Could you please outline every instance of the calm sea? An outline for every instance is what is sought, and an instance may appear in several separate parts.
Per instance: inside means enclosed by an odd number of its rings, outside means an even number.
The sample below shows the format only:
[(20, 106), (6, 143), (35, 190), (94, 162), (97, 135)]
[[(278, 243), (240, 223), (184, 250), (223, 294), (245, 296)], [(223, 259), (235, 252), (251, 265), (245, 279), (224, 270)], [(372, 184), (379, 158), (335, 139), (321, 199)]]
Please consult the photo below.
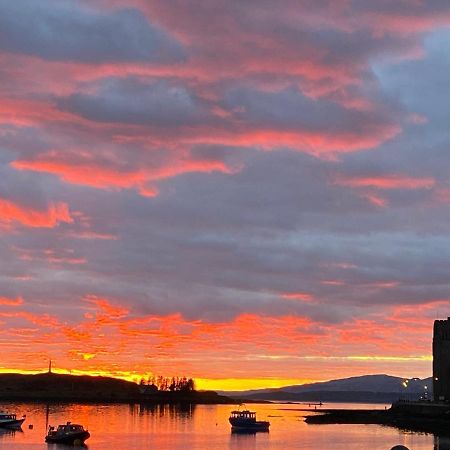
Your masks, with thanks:
[[(78, 404), (56, 405), (16, 403), (0, 403), (0, 409), (27, 415), (22, 432), (0, 431), (0, 449), (46, 449), (63, 450), (65, 446), (44, 444), (47, 425), (56, 425), (69, 421), (82, 424), (90, 430), (91, 437), (87, 442), (89, 450), (104, 450), (155, 449), (159, 450), (222, 449), (280, 449), (285, 450), (300, 449), (335, 450), (389, 450), (395, 445), (404, 445), (411, 450), (450, 450), (450, 442), (430, 435), (403, 432), (393, 428), (374, 425), (305, 425), (300, 409), (308, 406), (279, 404), (247, 405), (253, 410), (257, 411), (258, 419), (271, 421), (270, 433), (232, 434), (227, 420), (233, 405), (202, 405), (183, 408), (168, 406), (151, 407), (136, 405), (82, 405)], [(346, 407), (373, 408), (384, 408), (384, 405), (351, 405)], [(342, 404), (327, 404), (322, 407), (343, 407)]]

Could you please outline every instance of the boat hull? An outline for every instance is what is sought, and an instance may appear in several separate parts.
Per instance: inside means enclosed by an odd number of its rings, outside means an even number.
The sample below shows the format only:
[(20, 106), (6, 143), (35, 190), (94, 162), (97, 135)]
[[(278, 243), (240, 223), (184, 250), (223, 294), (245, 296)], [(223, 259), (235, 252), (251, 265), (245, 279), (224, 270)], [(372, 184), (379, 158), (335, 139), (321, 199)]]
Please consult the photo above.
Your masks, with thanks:
[(77, 433), (69, 433), (63, 436), (55, 436), (47, 435), (45, 439), (46, 443), (52, 443), (65, 444), (74, 445), (75, 443), (82, 444), (90, 437), (90, 433), (87, 431)]
[(236, 421), (230, 420), (232, 432), (248, 432), (265, 431), (269, 431), (270, 423), (265, 421), (258, 421), (250, 423), (243, 423), (240, 421)]
[(0, 427), (5, 428), (11, 429), (15, 429), (20, 428), (23, 423), (25, 419), (26, 418), (22, 418), (20, 419), (10, 420), (6, 420), (0, 421)]

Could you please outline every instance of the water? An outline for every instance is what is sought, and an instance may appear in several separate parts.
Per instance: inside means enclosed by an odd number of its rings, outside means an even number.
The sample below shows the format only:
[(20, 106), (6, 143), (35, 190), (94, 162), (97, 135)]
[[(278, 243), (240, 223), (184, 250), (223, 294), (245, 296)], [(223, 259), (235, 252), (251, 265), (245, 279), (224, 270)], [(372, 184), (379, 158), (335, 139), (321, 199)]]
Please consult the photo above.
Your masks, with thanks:
[[(150, 449), (165, 450), (280, 449), (284, 450), (305, 449), (330, 450), (389, 450), (395, 445), (404, 445), (411, 450), (450, 450), (450, 445), (430, 435), (402, 432), (393, 428), (374, 425), (308, 425), (303, 422), (302, 412), (297, 410), (308, 406), (278, 404), (248, 405), (253, 410), (257, 411), (258, 419), (271, 421), (270, 433), (231, 434), (228, 419), (229, 413), (235, 407), (228, 405), (200, 405), (183, 408), (170, 406), (114, 405), (82, 405), (78, 404), (58, 405), (15, 403), (0, 403), (0, 409), (27, 415), (22, 432), (0, 431), (0, 449), (10, 450), (31, 449), (64, 450), (66, 446), (43, 443), (47, 426), (61, 424), (69, 420), (83, 425), (89, 429), (91, 437), (87, 442), (88, 450), (131, 450)], [(346, 407), (375, 408), (385, 408), (381, 405), (351, 405)], [(343, 407), (343, 405), (328, 404), (323, 407)], [(32, 423), (33, 429), (27, 428)]]

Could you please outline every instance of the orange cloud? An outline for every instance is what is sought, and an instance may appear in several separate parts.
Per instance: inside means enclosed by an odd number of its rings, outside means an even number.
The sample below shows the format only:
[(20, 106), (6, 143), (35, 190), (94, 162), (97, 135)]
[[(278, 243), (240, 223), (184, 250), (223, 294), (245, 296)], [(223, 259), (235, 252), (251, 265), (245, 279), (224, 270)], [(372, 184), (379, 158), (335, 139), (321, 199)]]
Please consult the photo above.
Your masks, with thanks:
[(0, 100), (2, 107), (0, 110), (0, 123), (13, 124), (17, 126), (26, 126), (39, 125), (50, 122), (63, 122), (77, 124), (82, 124), (99, 127), (97, 124), (91, 124), (86, 120), (74, 114), (61, 111), (53, 104), (43, 101), (2, 97)]
[[(30, 369), (30, 360), (21, 349), (23, 345), (32, 345), (35, 351), (34, 363), (46, 367), (49, 358), (57, 361), (57, 366), (63, 369), (94, 374), (113, 375), (128, 378), (144, 376), (150, 373), (170, 376), (177, 374), (192, 376), (210, 386), (213, 379), (233, 378), (237, 386), (241, 378), (256, 386), (260, 378), (284, 379), (300, 377), (312, 380), (320, 380), (366, 373), (377, 369), (415, 370), (414, 375), (425, 373), (429, 360), (429, 336), (432, 319), (428, 317), (432, 307), (422, 311), (425, 317), (420, 319), (420, 328), (417, 322), (408, 320), (416, 314), (414, 308), (393, 309), (392, 315), (376, 316), (363, 320), (349, 319), (343, 323), (330, 325), (322, 324), (303, 317), (286, 316), (269, 317), (252, 314), (243, 314), (228, 322), (211, 323), (201, 320), (188, 320), (177, 314), (162, 316), (151, 315), (137, 316), (119, 302), (90, 294), (85, 298), (87, 310), (84, 318), (69, 325), (46, 315), (37, 315), (25, 312), (0, 313), (0, 318), (8, 323), (0, 329), (1, 338), (11, 338), (10, 364), (16, 368)], [(21, 326), (16, 319), (23, 319), (34, 324), (33, 328)], [(23, 336), (14, 330), (27, 329)], [(234, 363), (238, 358), (240, 363), (238, 368)], [(121, 368), (127, 367), (126, 374)]]
[(94, 295), (87, 295), (84, 299), (87, 303), (92, 303), (102, 311), (101, 317), (108, 317), (111, 319), (118, 319), (127, 316), (130, 310), (121, 306), (116, 306), (110, 303), (109, 299), (99, 297)]
[(23, 319), (35, 325), (38, 325), (44, 328), (52, 328), (57, 329), (60, 325), (59, 321), (54, 317), (47, 314), (36, 314), (26, 311), (16, 311), (14, 312), (0, 312), (0, 317), (9, 318), (18, 318)]
[(64, 181), (69, 183), (89, 186), (102, 189), (125, 189), (136, 188), (144, 196), (155, 196), (159, 191), (148, 183), (192, 172), (201, 172), (208, 173), (216, 171), (227, 173), (232, 173), (225, 163), (218, 161), (174, 161), (170, 166), (149, 169), (144, 166), (134, 171), (124, 171), (114, 168), (108, 168), (94, 161), (89, 161), (83, 157), (83, 152), (79, 152), (79, 161), (72, 163), (63, 160), (63, 155), (51, 154), (45, 155), (35, 161), (19, 160), (12, 162), (11, 166), (18, 170), (28, 170), (38, 172), (54, 174)]
[(353, 187), (371, 187), (381, 189), (431, 189), (435, 184), (435, 180), (431, 178), (416, 178), (400, 175), (388, 175), (377, 177), (358, 177), (342, 178), (338, 179), (336, 183), (342, 185)]
[(24, 303), (24, 301), (22, 297), (18, 297), (14, 299), (12, 298), (4, 297), (0, 297), (0, 305), (13, 306), (18, 306)]
[(54, 228), (60, 223), (72, 223), (73, 220), (70, 214), (68, 204), (61, 202), (50, 204), (47, 211), (40, 211), (35, 209), (22, 207), (11, 201), (0, 198), (0, 222), (7, 224), (17, 222), (27, 227), (33, 227)]
[(396, 125), (384, 125), (366, 133), (353, 133), (349, 131), (345, 131), (330, 133), (323, 131), (298, 130), (294, 131), (271, 129), (244, 129), (234, 128), (228, 132), (222, 129), (213, 130), (203, 133), (192, 134), (183, 138), (186, 143), (195, 144), (236, 145), (258, 147), (268, 150), (280, 147), (288, 147), (319, 156), (324, 156), (357, 151), (357, 150), (374, 148), (396, 136), (402, 129)]
[(285, 293), (281, 293), (281, 297), (288, 300), (296, 300), (308, 302), (312, 301), (314, 298), (311, 294), (303, 292), (283, 292)]
[(146, 176), (142, 171), (130, 172), (120, 172), (116, 170), (103, 167), (87, 162), (75, 165), (62, 161), (54, 160), (43, 158), (38, 161), (30, 161), (20, 160), (12, 162), (11, 166), (19, 170), (27, 170), (55, 174), (64, 181), (70, 183), (90, 186), (98, 188), (110, 188), (112, 187), (120, 189), (129, 188), (143, 184), (146, 180)]
[(450, 303), (450, 299), (442, 298), (444, 299), (431, 299), (420, 304), (413, 304), (401, 305), (393, 307), (388, 317), (390, 321), (396, 324), (402, 331), (414, 329), (428, 335), (431, 333), (430, 322), (436, 318), (436, 311), (446, 311), (448, 308)]
[(12, 247), (12, 249), (16, 251), (19, 259), (26, 261), (45, 261), (49, 263), (58, 265), (63, 264), (68, 264), (75, 265), (84, 264), (88, 261), (85, 258), (76, 256), (75, 254), (75, 250), (71, 249), (58, 249), (30, 250), (17, 247)]

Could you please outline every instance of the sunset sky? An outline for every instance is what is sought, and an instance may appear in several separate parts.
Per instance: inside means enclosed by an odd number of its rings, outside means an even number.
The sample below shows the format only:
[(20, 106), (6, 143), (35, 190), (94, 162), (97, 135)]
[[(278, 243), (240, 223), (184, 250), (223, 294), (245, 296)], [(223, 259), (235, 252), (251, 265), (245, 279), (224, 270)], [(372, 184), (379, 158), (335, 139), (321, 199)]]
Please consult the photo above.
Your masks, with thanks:
[(231, 389), (276, 386), (375, 373), (422, 377), (431, 376), (431, 342), (433, 319), (450, 316), (450, 3), (446, 0), (45, 0), (0, 0), (0, 372), (45, 370), (50, 358), (58, 370), (136, 378), (152, 375), (195, 377), (199, 388)]

